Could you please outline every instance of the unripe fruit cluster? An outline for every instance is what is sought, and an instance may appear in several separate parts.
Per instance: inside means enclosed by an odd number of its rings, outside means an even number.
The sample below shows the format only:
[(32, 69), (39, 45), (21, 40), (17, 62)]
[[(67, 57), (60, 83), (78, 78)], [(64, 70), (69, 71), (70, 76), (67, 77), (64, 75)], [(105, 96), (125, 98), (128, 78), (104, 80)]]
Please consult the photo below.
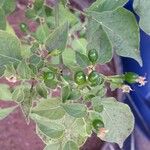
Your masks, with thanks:
[[(102, 80), (100, 76), (96, 71), (92, 71), (88, 76), (88, 80), (91, 86), (95, 86), (99, 84), (99, 82), (100, 84)], [(87, 82), (86, 80), (86, 76), (84, 72), (83, 71), (80, 71), (76, 72), (74, 76), (74, 80), (78, 85), (82, 85), (86, 83)], [(92, 64), (95, 64), (97, 62), (98, 58), (98, 52), (94, 49), (90, 50), (89, 50), (88, 54), (88, 58)]]

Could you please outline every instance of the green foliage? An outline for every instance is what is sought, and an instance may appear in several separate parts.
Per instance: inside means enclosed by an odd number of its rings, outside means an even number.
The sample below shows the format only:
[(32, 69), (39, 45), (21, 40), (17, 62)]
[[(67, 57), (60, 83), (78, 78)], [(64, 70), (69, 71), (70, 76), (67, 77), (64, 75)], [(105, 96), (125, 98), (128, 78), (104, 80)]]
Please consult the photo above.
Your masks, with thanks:
[[(107, 98), (105, 99), (99, 100), (99, 101), (104, 108), (103, 107), (104, 112), (103, 110), (100, 114), (102, 117), (104, 124), (104, 126), (108, 131), (105, 136), (102, 140), (106, 140), (105, 141), (118, 143), (120, 146), (121, 147), (123, 146), (123, 142), (128, 136), (132, 131), (134, 127), (134, 117), (129, 107), (125, 104), (118, 102), (113, 98)], [(123, 124), (121, 123), (124, 122)]]
[(78, 145), (73, 141), (67, 141), (64, 146), (63, 149), (64, 150), (78, 150)]
[(117, 1), (113, 0), (98, 0), (94, 2), (88, 9), (90, 11), (95, 11), (102, 12), (109, 11), (113, 11), (122, 6), (126, 3), (127, 3), (128, 0), (121, 0)]
[(6, 25), (5, 14), (4, 10), (1, 8), (0, 9), (0, 21), (1, 19), (0, 24), (0, 29), (5, 30), (6, 29)]
[(145, 0), (139, 1), (141, 0), (134, 0), (133, 6), (135, 11), (140, 18), (140, 20), (139, 24), (142, 30), (148, 34), (150, 35), (150, 26), (149, 21), (150, 11), (149, 7), (150, 9), (150, 1)]
[(39, 83), (36, 87), (36, 91), (41, 97), (46, 98), (47, 98), (48, 93), (47, 90), (47, 89), (44, 84), (40, 83), (42, 84)]
[(87, 56), (77, 51), (75, 54), (76, 54), (76, 61), (79, 66), (83, 68), (85, 68), (89, 66), (90, 64), (89, 60), (88, 60)]
[(16, 7), (16, 0), (1, 0), (0, 3), (0, 21), (1, 19), (0, 24), (0, 30), (5, 30), (6, 28), (6, 16), (8, 15), (14, 11)]
[(8, 108), (0, 108), (0, 120), (4, 119), (5, 118), (12, 112), (13, 112), (13, 110), (17, 107), (10, 107)]
[(38, 27), (35, 34), (36, 39), (40, 42), (39, 43), (43, 44), (43, 42), (44, 44), (47, 39), (50, 33), (49, 29), (47, 25), (48, 24), (40, 24), (42, 25)]
[(85, 105), (81, 104), (63, 104), (62, 106), (67, 113), (71, 116), (75, 117), (76, 118), (81, 118), (85, 116), (87, 112), (87, 109)]
[[(123, 8), (119, 8), (114, 11), (104, 12), (103, 13), (96, 11), (89, 11), (88, 13), (92, 18), (93, 20), (97, 22), (98, 25), (96, 27), (101, 25), (111, 41), (113, 47), (118, 55), (125, 57), (129, 57), (134, 59), (138, 61), (141, 66), (142, 64), (142, 63), (139, 52), (139, 28), (137, 24), (136, 20), (132, 13)], [(118, 22), (117, 20), (122, 20)], [(123, 20), (121, 19), (124, 18)], [(119, 30), (122, 29), (124, 30)], [(105, 56), (107, 56), (106, 54)]]
[(38, 115), (39, 116), (44, 117), (51, 120), (55, 120), (60, 119), (65, 115), (65, 111), (63, 109), (60, 105), (60, 100), (54, 99), (55, 98), (51, 99), (45, 99), (40, 102), (40, 104), (39, 102), (37, 106), (33, 108), (31, 112)]
[(62, 137), (64, 133), (65, 129), (66, 128), (62, 125), (55, 122), (50, 121), (35, 115), (34, 118), (35, 122), (36, 120), (37, 126), (42, 133), (47, 136), (53, 139), (57, 139)]
[(32, 88), (30, 89), (26, 87), (23, 89), (24, 96), (23, 99), (20, 103), (20, 106), (23, 113), (25, 117), (27, 123), (31, 122), (30, 121), (30, 120), (29, 116), (31, 111), (33, 99), (35, 94), (35, 92)]
[(20, 64), (21, 58), (22, 60), (21, 53), (21, 44), (18, 38), (11, 34), (4, 31), (0, 31), (0, 76), (2, 76), (4, 72), (5, 67), (4, 66), (9, 64), (10, 62), (12, 63), (13, 61), (14, 65), (17, 65), (19, 62)]
[[(87, 36), (88, 42), (87, 49), (91, 50), (92, 49), (96, 49), (99, 54), (98, 62), (102, 64), (103, 64), (110, 61), (112, 58), (112, 46), (110, 41), (106, 33), (101, 25), (99, 24), (94, 20), (89, 19), (87, 30)], [(95, 26), (95, 28), (92, 27)]]
[(12, 99), (12, 95), (9, 89), (9, 86), (4, 84), (0, 84), (0, 100), (11, 100)]
[[(96, 69), (98, 64), (104, 64), (111, 61), (114, 53), (120, 56), (133, 58), (141, 65), (142, 63), (139, 50), (139, 27), (134, 15), (123, 7), (127, 0), (97, 0), (88, 8), (82, 13), (84, 20), (80, 20), (81, 11), (76, 10), (70, 11), (68, 7), (69, 0), (61, 0), (58, 6), (51, 7), (47, 5), (45, 1), (41, 0), (36, 0), (33, 5), (33, 8), (26, 8), (25, 13), (27, 18), (37, 22), (38, 26), (35, 32), (31, 32), (24, 22), (20, 24), (20, 30), (26, 34), (21, 40), (17, 38), (11, 26), (7, 23), (6, 19), (9, 14), (14, 11), (16, 4), (14, 0), (0, 0), (0, 77), (4, 77), (8, 82), (12, 82), (13, 88), (0, 83), (0, 100), (14, 101), (21, 109), (28, 124), (31, 118), (36, 124), (36, 133), (46, 145), (45, 150), (79, 150), (80, 148), (91, 135), (93, 131), (104, 141), (118, 143), (122, 148), (124, 140), (132, 133), (134, 125), (134, 118), (130, 109), (127, 105), (120, 102), (113, 98), (106, 98), (107, 88), (105, 85), (109, 85), (112, 90), (119, 88), (124, 92), (128, 92), (132, 89), (125, 83), (139, 83), (143, 86), (146, 82), (145, 79), (134, 73), (130, 72), (120, 75), (107, 76), (99, 73)], [(140, 17), (140, 25), (143, 30), (149, 34), (149, 27), (148, 18), (150, 14), (148, 10), (149, 2), (135, 0), (134, 5), (135, 11)], [(0, 119), (7, 117), (16, 107), (0, 108)], [(104, 132), (102, 136), (101, 130)]]
[(68, 23), (64, 23), (64, 24), (60, 26), (52, 33), (50, 35), (47, 39), (46, 42), (46, 47), (49, 52), (53, 52), (52, 51), (57, 49), (63, 51), (65, 51), (63, 50), (67, 47), (66, 46), (68, 35)]
[(18, 65), (17, 69), (17, 73), (18, 73), (20, 78), (23, 79), (31, 79), (32, 75), (30, 74), (32, 74), (31, 70), (28, 65), (25, 61), (21, 61)]
[(61, 95), (62, 99), (63, 103), (64, 102), (69, 99), (71, 94), (71, 90), (69, 86), (66, 86), (62, 87)]
[(3, 9), (4, 10), (6, 15), (7, 15), (14, 11), (16, 7), (16, 0), (2, 0), (2, 3), (0, 4)]

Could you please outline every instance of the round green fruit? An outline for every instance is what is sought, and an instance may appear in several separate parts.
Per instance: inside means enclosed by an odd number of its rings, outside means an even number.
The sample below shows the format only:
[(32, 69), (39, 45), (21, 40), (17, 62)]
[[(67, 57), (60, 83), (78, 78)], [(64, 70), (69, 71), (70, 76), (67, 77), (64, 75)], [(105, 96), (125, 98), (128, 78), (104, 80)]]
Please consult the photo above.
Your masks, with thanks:
[(74, 76), (74, 80), (78, 85), (82, 85), (85, 84), (86, 80), (86, 76), (84, 72), (83, 71), (79, 71), (77, 72), (76, 72)]
[(126, 72), (124, 78), (126, 82), (131, 83), (129, 84), (135, 83), (139, 76), (139, 75), (133, 72), (128, 72), (127, 74)]
[(27, 32), (28, 28), (28, 25), (25, 23), (20, 23), (20, 30), (23, 32)]
[(105, 127), (104, 126), (104, 124), (100, 119), (97, 119), (93, 120), (92, 124), (94, 129), (97, 131), (101, 128)]
[(88, 79), (91, 84), (91, 85), (95, 86), (99, 84), (100, 84), (101, 80), (100, 76), (96, 71), (92, 71), (88, 76)]
[(50, 72), (44, 72), (44, 80), (53, 80), (55, 78), (55, 74), (54, 73), (49, 71)]
[(98, 54), (97, 50), (93, 49), (91, 50), (89, 50), (88, 55), (89, 60), (93, 63), (95, 63), (98, 59)]

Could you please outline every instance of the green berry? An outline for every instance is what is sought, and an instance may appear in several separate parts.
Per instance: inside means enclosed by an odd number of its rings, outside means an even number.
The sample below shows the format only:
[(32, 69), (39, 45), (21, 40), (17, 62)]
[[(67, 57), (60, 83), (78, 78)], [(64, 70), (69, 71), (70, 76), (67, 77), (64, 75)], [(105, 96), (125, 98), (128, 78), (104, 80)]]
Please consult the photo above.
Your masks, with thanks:
[(45, 81), (49, 80), (53, 80), (55, 78), (55, 74), (54, 73), (49, 71), (50, 72), (44, 72), (44, 80), (47, 80)]
[(100, 119), (97, 119), (93, 120), (92, 124), (94, 129), (97, 131), (101, 128), (105, 127), (104, 126), (104, 124)]
[(133, 72), (127, 72), (129, 73), (125, 73), (124, 77), (125, 81), (131, 84), (134, 83), (136, 83), (137, 78), (138, 80), (139, 75)]
[(101, 79), (99, 74), (95, 71), (93, 71), (88, 75), (88, 79), (91, 84), (91, 85), (95, 86), (101, 83), (102, 79)]
[(74, 78), (75, 82), (79, 85), (81, 85), (85, 84), (86, 80), (86, 76), (83, 71), (79, 71), (75, 73)]
[(28, 28), (28, 25), (25, 23), (20, 23), (20, 30), (23, 32), (27, 32)]
[(88, 55), (89, 60), (93, 63), (97, 63), (96, 62), (98, 59), (98, 54), (97, 50), (93, 49), (91, 50), (89, 50)]

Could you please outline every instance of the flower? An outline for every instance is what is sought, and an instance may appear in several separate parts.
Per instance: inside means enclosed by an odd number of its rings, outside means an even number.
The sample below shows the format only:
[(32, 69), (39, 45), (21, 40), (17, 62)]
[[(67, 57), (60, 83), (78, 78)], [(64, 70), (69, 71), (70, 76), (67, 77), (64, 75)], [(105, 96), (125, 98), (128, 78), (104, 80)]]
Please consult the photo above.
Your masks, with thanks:
[(136, 82), (140, 84), (139, 86), (143, 86), (147, 83), (146, 78), (147, 77), (139, 76), (136, 80)]
[(122, 87), (121, 88), (123, 93), (130, 93), (130, 91), (133, 91), (131, 87), (128, 85), (122, 85)]
[(93, 65), (89, 65), (91, 66), (88, 66), (87, 70), (88, 68), (88, 74), (90, 74), (94, 69), (95, 71), (95, 66)]
[(10, 77), (6, 77), (6, 79), (8, 82), (15, 83), (17, 82), (17, 80), (16, 76), (12, 75)]
[(100, 128), (98, 134), (97, 135), (100, 139), (104, 139), (104, 138), (106, 134), (107, 133), (110, 131), (105, 128)]

